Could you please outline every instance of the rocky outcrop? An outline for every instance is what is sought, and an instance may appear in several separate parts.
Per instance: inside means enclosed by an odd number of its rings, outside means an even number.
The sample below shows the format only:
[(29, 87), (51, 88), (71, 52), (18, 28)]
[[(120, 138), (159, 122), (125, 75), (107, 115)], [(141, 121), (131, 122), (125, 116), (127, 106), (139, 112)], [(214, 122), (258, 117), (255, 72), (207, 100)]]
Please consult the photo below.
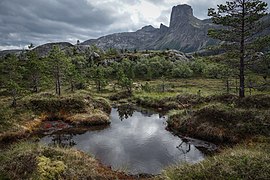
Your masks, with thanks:
[(196, 51), (202, 49), (211, 44), (215, 43), (216, 41), (208, 37), (207, 34), (208, 29), (214, 26), (210, 21), (204, 21), (200, 20), (193, 16), (193, 11), (190, 5), (179, 5), (174, 7), (173, 7), (171, 15), (170, 26), (168, 27), (162, 24), (161, 23), (160, 28), (155, 28), (152, 26), (146, 26), (139, 30), (135, 32), (121, 33), (114, 34), (102, 37), (98, 39), (93, 39), (86, 41), (81, 44), (86, 45), (90, 45), (94, 44), (103, 49), (113, 48), (135, 50), (133, 49), (144, 50), (148, 49), (153, 50), (176, 49), (185, 52), (191, 52)]
[(48, 43), (37, 47), (32, 50), (36, 52), (37, 52), (38, 55), (42, 57), (47, 56), (50, 52), (52, 50), (53, 46), (59, 46), (60, 49), (65, 51), (66, 50), (67, 50), (72, 47), (74, 46), (70, 43), (66, 42), (59, 42), (57, 43)]
[(0, 51), (0, 57), (4, 57), (9, 54), (14, 54), (18, 56), (24, 51), (22, 50), (2, 50), (4, 51)]

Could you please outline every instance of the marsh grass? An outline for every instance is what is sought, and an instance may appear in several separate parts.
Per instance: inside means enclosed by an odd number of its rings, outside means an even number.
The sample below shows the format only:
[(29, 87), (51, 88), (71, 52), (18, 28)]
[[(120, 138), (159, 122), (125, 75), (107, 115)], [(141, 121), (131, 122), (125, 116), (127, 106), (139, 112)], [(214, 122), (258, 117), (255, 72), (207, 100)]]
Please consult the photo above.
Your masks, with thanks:
[(211, 103), (198, 109), (193, 110), (188, 113), (184, 113), (187, 111), (177, 111), (170, 114), (168, 122), (168, 126), (182, 134), (183, 134), (214, 142), (225, 143), (236, 143), (240, 141), (257, 135), (270, 136), (270, 110), (254, 109), (247, 109), (237, 108), (233, 105), (228, 105), (221, 103)]
[(18, 106), (15, 108), (10, 107), (8, 104), (8, 99), (5, 101), (1, 101), (2, 108), (0, 111), (1, 118), (0, 121), (0, 141), (10, 141), (24, 137), (28, 134), (38, 129), (42, 121), (49, 120), (63, 120), (78, 126), (82, 125), (84, 126), (105, 124), (109, 124), (109, 114), (111, 110), (110, 103), (104, 98), (91, 96), (89, 92), (85, 91), (80, 91), (70, 94), (64, 94), (63, 96), (59, 97), (49, 92), (44, 92), (30, 95), (26, 96), (18, 101)]
[(269, 144), (267, 143), (250, 142), (249, 144), (245, 144), (239, 145), (233, 148), (227, 149), (223, 152), (219, 154), (212, 157), (209, 157), (201, 162), (193, 165), (189, 164), (174, 166), (170, 167), (163, 171), (161, 176), (156, 179), (160, 179), (176, 180), (183, 179), (212, 179), (216, 180), (221, 179), (269, 179), (270, 175), (270, 159), (269, 152), (270, 154)]

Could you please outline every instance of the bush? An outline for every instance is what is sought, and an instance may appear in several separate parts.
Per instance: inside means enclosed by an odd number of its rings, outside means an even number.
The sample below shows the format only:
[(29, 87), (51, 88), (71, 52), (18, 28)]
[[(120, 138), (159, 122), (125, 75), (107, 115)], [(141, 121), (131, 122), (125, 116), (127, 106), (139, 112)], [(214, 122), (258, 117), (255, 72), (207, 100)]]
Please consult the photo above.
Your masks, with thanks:
[(204, 59), (196, 59), (191, 65), (191, 69), (193, 70), (194, 74), (201, 75), (206, 68), (207, 68), (207, 64), (202, 60)]
[(208, 64), (207, 68), (203, 70), (203, 73), (206, 77), (211, 78), (219, 79), (222, 78), (222, 73), (223, 69), (222, 66), (221, 66), (218, 64)]
[(177, 78), (187, 78), (192, 76), (193, 74), (193, 72), (187, 64), (178, 64), (177, 66), (173, 68), (171, 73), (172, 75), (172, 77)]

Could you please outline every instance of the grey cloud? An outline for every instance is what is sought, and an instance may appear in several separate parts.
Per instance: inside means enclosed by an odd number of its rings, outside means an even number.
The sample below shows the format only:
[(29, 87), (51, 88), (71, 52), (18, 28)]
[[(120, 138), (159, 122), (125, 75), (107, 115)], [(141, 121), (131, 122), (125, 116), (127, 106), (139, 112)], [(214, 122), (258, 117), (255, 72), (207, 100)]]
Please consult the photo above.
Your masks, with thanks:
[[(75, 43), (77, 39), (83, 41), (92, 38), (97, 38), (104, 35), (118, 32), (135, 31), (143, 26), (151, 24), (154, 25), (161, 23), (168, 25), (169, 23), (171, 8), (176, 5), (186, 3), (193, 7), (195, 16), (201, 19), (207, 18), (207, 9), (211, 7), (216, 7), (217, 4), (223, 3), (227, 0), (181, 0), (177, 1), (167, 0), (112, 0), (110, 1), (100, 0), (19, 0), (0, 0), (0, 50), (15, 46), (22, 47), (32, 43), (36, 45), (42, 44), (47, 42), (68, 41)], [(138, 17), (139, 23), (132, 22), (132, 12), (130, 12), (128, 8), (138, 6), (142, 1), (147, 1), (159, 7), (163, 10), (160, 16), (150, 20), (139, 14)], [(270, 0), (265, 0), (265, 2), (270, 3)]]
[(117, 27), (117, 23), (122, 23), (130, 21), (130, 17), (129, 14), (121, 13), (116, 12), (114, 6), (95, 6), (85, 0), (11, 0), (2, 0), (0, 3), (0, 46), (24, 46), (31, 43), (38, 44), (54, 41), (66, 41), (70, 39), (78, 39), (85, 40), (89, 38), (96, 38), (96, 37), (114, 32), (117, 32), (122, 29)]
[(216, 0), (212, 1), (208, 0), (199, 0), (201, 1), (195, 0), (189, 0), (188, 3), (190, 5), (193, 7), (194, 15), (199, 18), (201, 19), (205, 19), (208, 18), (207, 13), (208, 13), (208, 9), (211, 8), (216, 8), (217, 6), (217, 4), (221, 4), (227, 1), (228, 0)]

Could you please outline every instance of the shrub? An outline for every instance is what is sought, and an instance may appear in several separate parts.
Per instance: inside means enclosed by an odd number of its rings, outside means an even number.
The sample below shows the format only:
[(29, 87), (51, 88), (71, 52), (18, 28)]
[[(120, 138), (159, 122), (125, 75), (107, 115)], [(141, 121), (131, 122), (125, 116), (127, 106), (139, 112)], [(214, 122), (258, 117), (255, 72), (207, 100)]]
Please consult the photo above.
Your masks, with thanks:
[(193, 72), (187, 64), (178, 64), (177, 66), (173, 68), (171, 74), (172, 72), (172, 77), (177, 78), (184, 78), (191, 77), (193, 74)]

